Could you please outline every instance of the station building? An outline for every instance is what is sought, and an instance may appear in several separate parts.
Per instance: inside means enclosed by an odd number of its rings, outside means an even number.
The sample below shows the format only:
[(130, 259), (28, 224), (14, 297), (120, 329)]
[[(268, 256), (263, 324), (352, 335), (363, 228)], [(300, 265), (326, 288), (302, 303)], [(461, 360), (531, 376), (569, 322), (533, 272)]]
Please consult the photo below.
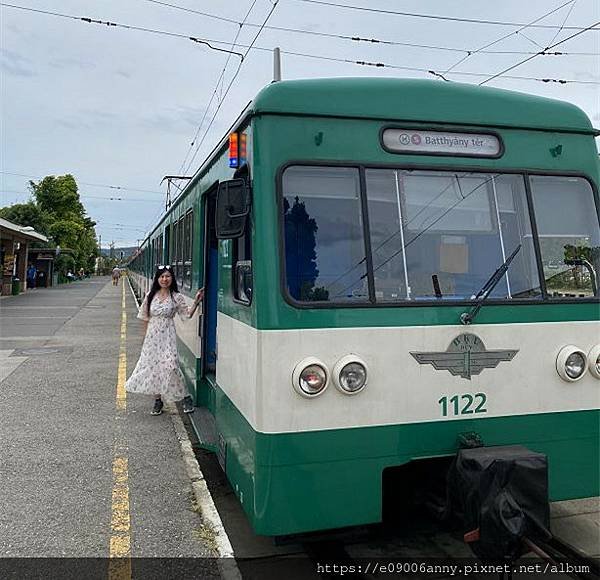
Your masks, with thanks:
[(0, 218), (0, 262), (2, 269), (1, 295), (7, 295), (23, 291), (26, 287), (26, 273), (28, 265), (31, 261), (30, 252), (30, 245), (35, 242), (48, 242), (48, 238), (37, 232), (30, 226), (21, 226), (7, 220)]

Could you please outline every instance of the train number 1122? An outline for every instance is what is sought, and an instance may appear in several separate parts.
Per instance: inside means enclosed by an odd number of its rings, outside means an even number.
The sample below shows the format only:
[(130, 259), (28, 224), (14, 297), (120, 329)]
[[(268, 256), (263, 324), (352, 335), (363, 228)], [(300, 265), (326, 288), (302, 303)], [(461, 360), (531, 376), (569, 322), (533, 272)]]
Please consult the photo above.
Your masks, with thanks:
[(468, 394), (456, 395), (450, 397), (444, 396), (440, 398), (438, 402), (441, 408), (442, 417), (475, 414), (485, 413), (488, 411), (485, 407), (487, 399), (485, 393), (477, 393), (474, 395)]

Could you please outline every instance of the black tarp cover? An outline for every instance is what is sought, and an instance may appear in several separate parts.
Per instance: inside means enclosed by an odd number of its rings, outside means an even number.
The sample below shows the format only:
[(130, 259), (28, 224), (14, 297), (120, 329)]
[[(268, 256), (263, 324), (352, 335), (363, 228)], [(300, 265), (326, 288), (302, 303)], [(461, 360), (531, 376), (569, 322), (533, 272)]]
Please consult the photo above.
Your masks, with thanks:
[(452, 511), (465, 522), (465, 533), (479, 528), (479, 540), (470, 544), (475, 554), (483, 559), (516, 558), (523, 554), (522, 538), (526, 537), (533, 541), (550, 539), (547, 459), (545, 455), (530, 450), (522, 446), (500, 446), (496, 447), (483, 447), (460, 450), (448, 474), (449, 495)]

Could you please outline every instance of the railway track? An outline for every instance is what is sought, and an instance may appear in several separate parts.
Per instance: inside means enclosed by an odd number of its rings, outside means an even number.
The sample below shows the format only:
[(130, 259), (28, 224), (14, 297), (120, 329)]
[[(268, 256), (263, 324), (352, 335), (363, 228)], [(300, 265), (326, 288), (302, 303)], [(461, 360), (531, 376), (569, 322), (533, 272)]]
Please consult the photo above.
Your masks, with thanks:
[(548, 556), (546, 563), (557, 568), (559, 572), (581, 580), (600, 580), (600, 561), (589, 557), (569, 544), (559, 538), (555, 537), (545, 543), (540, 544), (540, 546)]

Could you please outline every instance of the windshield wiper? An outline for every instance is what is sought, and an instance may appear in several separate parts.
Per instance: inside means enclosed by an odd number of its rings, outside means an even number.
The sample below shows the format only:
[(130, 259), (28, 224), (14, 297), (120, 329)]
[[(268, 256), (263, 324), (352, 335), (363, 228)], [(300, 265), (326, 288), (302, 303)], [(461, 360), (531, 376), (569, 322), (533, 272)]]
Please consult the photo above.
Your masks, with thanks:
[(471, 324), (481, 308), (484, 302), (502, 278), (507, 271), (511, 263), (521, 248), (521, 244), (519, 244), (509, 257), (506, 260), (491, 276), (474, 298), (476, 303), (469, 312), (462, 313), (460, 317), (460, 322), (465, 325)]

